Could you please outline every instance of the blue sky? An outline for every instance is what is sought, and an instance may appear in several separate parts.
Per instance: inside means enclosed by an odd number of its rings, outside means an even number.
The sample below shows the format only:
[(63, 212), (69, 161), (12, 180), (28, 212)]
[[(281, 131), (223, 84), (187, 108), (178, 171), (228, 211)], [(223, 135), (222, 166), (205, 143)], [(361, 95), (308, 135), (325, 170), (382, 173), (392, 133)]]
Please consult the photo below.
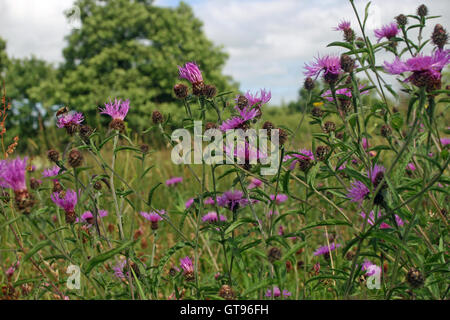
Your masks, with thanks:
[[(192, 6), (197, 17), (204, 21), (204, 30), (209, 38), (219, 45), (223, 45), (225, 51), (231, 55), (223, 71), (240, 83), (242, 91), (253, 91), (263, 88), (272, 90), (272, 104), (276, 105), (296, 99), (299, 87), (303, 84), (303, 65), (319, 54), (340, 53), (337, 48), (325, 48), (328, 43), (341, 39), (341, 34), (332, 30), (341, 19), (349, 19), (356, 30), (358, 26), (348, 0), (186, 0), (185, 2)], [(63, 11), (71, 7), (74, 0), (0, 0), (0, 35), (8, 41), (8, 54), (17, 57), (25, 57), (33, 54), (48, 61), (57, 62), (62, 61), (61, 50), (65, 45), (64, 37), (70, 30), (70, 26), (63, 15)], [(450, 0), (404, 0), (400, 1), (384, 0), (372, 0), (371, 17), (368, 22), (369, 35), (373, 35), (373, 29), (391, 21), (399, 13), (412, 14), (421, 3), (427, 4), (431, 15), (441, 15), (448, 18), (434, 21), (445, 25), (450, 15)], [(178, 6), (179, 0), (156, 0), (155, 4), (163, 6)], [(367, 0), (354, 0), (360, 12), (364, 11)], [(431, 28), (424, 31), (425, 38), (431, 34)]]

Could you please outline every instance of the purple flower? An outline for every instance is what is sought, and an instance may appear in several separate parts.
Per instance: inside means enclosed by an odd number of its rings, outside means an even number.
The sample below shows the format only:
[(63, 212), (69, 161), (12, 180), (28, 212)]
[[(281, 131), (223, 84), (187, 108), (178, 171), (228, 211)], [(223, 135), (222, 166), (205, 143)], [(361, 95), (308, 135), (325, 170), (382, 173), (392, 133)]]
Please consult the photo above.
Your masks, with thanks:
[(284, 162), (290, 160), (288, 159), (297, 158), (297, 159), (292, 161), (290, 166), (289, 169), (291, 170), (295, 169), (296, 164), (299, 162), (306, 162), (304, 161), (311, 162), (315, 160), (315, 159), (313, 154), (311, 150), (303, 149), (298, 152), (299, 153), (288, 155), (286, 155), (283, 159)]
[(381, 181), (376, 181), (379, 179), (380, 175), (381, 172), (383, 175), (386, 169), (382, 166), (380, 165), (376, 165), (371, 169), (373, 170), (369, 170), (367, 174), (369, 178), (370, 178), (373, 184), (375, 185)]
[(45, 178), (46, 177), (53, 177), (58, 175), (60, 171), (60, 167), (56, 166), (54, 166), (54, 167), (46, 169), (42, 172), (42, 176)]
[(339, 57), (327, 55), (323, 57), (317, 57), (315, 62), (309, 63), (311, 65), (305, 64), (305, 69), (307, 70), (304, 74), (308, 77), (312, 77), (317, 78), (322, 72), (325, 79), (329, 77), (335, 80), (341, 73), (341, 66)]
[(202, 217), (202, 221), (205, 222), (215, 223), (219, 221), (219, 218), (222, 223), (228, 219), (226, 217), (222, 215), (218, 216), (217, 212), (211, 211), (213, 212), (208, 212), (207, 214)]
[[(81, 215), (81, 219), (82, 221), (87, 223), (92, 224), (94, 220), (94, 216), (91, 211), (86, 211)], [(104, 210), (100, 210), (98, 211), (98, 215), (101, 219), (102, 218), (108, 215), (108, 211)], [(76, 218), (76, 222), (79, 222), (79, 220), (80, 219)]]
[(236, 158), (238, 164), (251, 164), (267, 157), (268, 156), (257, 149), (254, 145), (246, 141), (244, 145), (241, 143), (237, 143), (237, 145), (231, 144), (227, 144), (225, 147), (225, 152), (228, 157), (232, 158)]
[(267, 214), (267, 217), (270, 218), (274, 215), (279, 215), (279, 212), (277, 211), (269, 210)]
[(59, 192), (54, 192), (51, 196), (51, 200), (57, 205), (63, 209), (67, 212), (73, 212), (75, 207), (77, 203), (77, 194), (74, 190), (68, 189), (67, 191)]
[(242, 192), (238, 190), (234, 191), (230, 190), (223, 193), (223, 195), (217, 198), (217, 202), (219, 206), (227, 208), (232, 211), (235, 211), (241, 207), (243, 207), (247, 205), (248, 204), (248, 200), (243, 198), (243, 194)]
[(351, 23), (349, 22), (351, 21), (343, 20), (338, 24), (338, 26), (334, 28), (334, 31), (345, 31), (349, 29), (350, 29)]
[(339, 244), (331, 243), (329, 247), (327, 246), (323, 246), (318, 248), (313, 254), (315, 256), (323, 255), (328, 254), (332, 251), (341, 246), (341, 244)]
[(249, 90), (245, 95), (249, 102), (248, 105), (251, 107), (257, 106), (260, 107), (264, 104), (268, 103), (270, 101), (271, 97), (271, 92), (264, 89), (261, 89), (259, 93), (251, 94)]
[(285, 202), (286, 200), (287, 202), (288, 196), (284, 194), (278, 194), (275, 198), (275, 195), (270, 195), (270, 199), (273, 201), (275, 200), (277, 205)]
[(250, 189), (258, 188), (262, 185), (262, 181), (256, 178), (252, 178), (250, 182), (250, 183), (247, 188)]
[[(125, 275), (123, 271), (126, 265), (126, 261), (125, 259), (121, 259), (113, 268), (115, 276), (120, 279), (124, 279), (125, 277)], [(126, 273), (127, 275), (129, 274), (127, 273)]]
[(21, 191), (27, 189), (25, 176), (27, 165), (28, 158), (24, 156), (23, 161), (19, 156), (15, 159), (11, 160), (0, 160), (0, 186), (6, 188), (10, 188), (16, 191)]
[(408, 163), (406, 167), (406, 170), (411, 172), (416, 170), (416, 168), (414, 164), (415, 163)]
[(381, 273), (381, 268), (370, 261), (366, 259), (365, 259), (363, 264), (361, 270), (366, 271), (366, 276), (370, 276)]
[(130, 106), (130, 102), (128, 99), (124, 101), (121, 100), (116, 98), (113, 104), (110, 99), (110, 103), (105, 103), (105, 108), (101, 109), (100, 107), (100, 114), (106, 114), (112, 117), (113, 121), (114, 120), (118, 119), (123, 121), (127, 114), (129, 110)]
[(179, 77), (188, 80), (191, 84), (195, 84), (203, 82), (202, 74), (197, 64), (193, 62), (187, 62), (184, 67), (178, 66), (179, 72)]
[(57, 127), (59, 128), (63, 128), (74, 125), (78, 125), (82, 123), (84, 119), (84, 118), (83, 114), (78, 112), (69, 112), (60, 116), (57, 120)]
[(441, 138), (440, 141), (442, 145), (442, 146), (446, 146), (450, 144), (450, 138)]
[(214, 199), (212, 197), (208, 197), (204, 200), (204, 204), (207, 205), (214, 205), (215, 203)]
[[(352, 92), (350, 88), (342, 88), (336, 90), (336, 95), (345, 95), (346, 97), (351, 98), (352, 96)], [(321, 96), (327, 100), (331, 102), (334, 101), (331, 90), (326, 90)], [(362, 91), (360, 90), (364, 89), (365, 86), (360, 84), (359, 89), (361, 95), (368, 94), (369, 92), (368, 90)]]
[(163, 219), (161, 216), (165, 214), (165, 210), (156, 210), (158, 211), (146, 212), (140, 212), (140, 215), (146, 219), (147, 220), (153, 223), (156, 222), (163, 220)]
[(194, 202), (194, 198), (191, 198), (187, 200), (185, 204), (186, 209), (190, 208)]
[(378, 40), (379, 43), (383, 37), (389, 40), (394, 37), (396, 37), (399, 31), (397, 24), (398, 23), (392, 22), (391, 24), (385, 25), (380, 28), (381, 29), (376, 29), (374, 32), (376, 37)]
[(183, 181), (183, 178), (181, 177), (174, 177), (169, 179), (165, 182), (167, 186), (175, 186)]
[(185, 257), (180, 259), (180, 265), (183, 270), (183, 274), (190, 274), (194, 273), (194, 269), (192, 261), (188, 256)]
[[(273, 290), (273, 297), (276, 298), (280, 297), (281, 295), (281, 291), (278, 287), (274, 287)], [(291, 296), (291, 293), (288, 291), (287, 290), (283, 290), (282, 294), (286, 297)], [(268, 289), (266, 292), (265, 296), (268, 297), (272, 297), (272, 290)]]
[[(367, 220), (368, 223), (373, 226), (375, 223), (375, 216), (374, 211), (371, 211)], [(403, 226), (404, 224), (403, 220), (397, 215), (395, 215), (395, 219), (398, 226)], [(387, 229), (392, 228), (390, 225), (384, 222), (382, 222), (379, 227), (381, 229)], [(377, 219), (379, 219), (383, 216), (381, 216), (381, 211), (379, 211), (377, 215)], [(366, 214), (363, 212), (361, 212), (361, 216), (365, 219), (366, 219)]]
[(369, 189), (367, 188), (365, 184), (360, 181), (357, 180), (351, 184), (351, 188), (348, 191), (347, 197), (353, 202), (357, 202), (357, 203), (361, 204), (362, 202), (366, 197), (369, 193)]
[(259, 110), (256, 108), (252, 109), (248, 107), (241, 110), (239, 110), (239, 116), (233, 117), (229, 119), (224, 121), (219, 128), (221, 129), (219, 130), (225, 131), (233, 129), (243, 128), (243, 127), (248, 121), (252, 120), (259, 115)]
[(369, 143), (367, 138), (363, 137), (362, 140), (362, 145), (364, 150), (367, 150), (369, 147)]
[(450, 61), (450, 50), (437, 50), (430, 56), (425, 56), (420, 54), (407, 60), (406, 62), (401, 61), (397, 56), (392, 63), (385, 62), (384, 67), (385, 71), (392, 74), (401, 74), (405, 72), (412, 72), (413, 74), (404, 81), (408, 82), (410, 81), (417, 86), (422, 86), (425, 81), (433, 82), (441, 79), (441, 71)]

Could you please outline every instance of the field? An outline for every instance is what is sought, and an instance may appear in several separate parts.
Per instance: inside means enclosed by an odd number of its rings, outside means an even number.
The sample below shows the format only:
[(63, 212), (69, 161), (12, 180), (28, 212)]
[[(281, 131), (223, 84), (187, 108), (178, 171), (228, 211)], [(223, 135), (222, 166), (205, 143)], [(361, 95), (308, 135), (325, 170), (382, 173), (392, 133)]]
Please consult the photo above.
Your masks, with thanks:
[[(19, 149), (5, 130), (1, 134), (4, 159), (0, 161), (0, 184), (2, 188), (0, 224), (0, 298), (5, 299), (143, 299), (185, 300), (190, 299), (261, 299), (296, 300), (387, 299), (448, 300), (450, 287), (448, 218), (449, 186), (449, 88), (444, 69), (450, 61), (450, 52), (442, 48), (437, 36), (427, 43), (406, 38), (409, 30), (398, 16), (393, 25), (380, 31), (378, 42), (365, 35), (364, 25), (351, 27), (341, 22), (338, 27), (345, 40), (331, 43), (343, 56), (320, 56), (307, 65), (303, 90), (306, 95), (299, 108), (269, 107), (270, 94), (268, 90), (244, 94), (232, 90), (220, 92), (206, 78), (197, 64), (188, 61), (168, 75), (176, 83), (172, 94), (178, 99), (169, 107), (152, 106), (141, 121), (145, 128), (137, 130), (132, 121), (134, 102), (123, 97), (107, 101), (83, 114), (74, 106), (58, 109), (44, 133), (19, 141)], [(209, 129), (221, 137), (234, 130), (267, 129), (271, 151), (256, 149), (250, 140), (236, 150), (243, 151), (244, 163), (237, 163), (240, 153), (221, 147), (233, 164), (175, 164), (172, 149), (181, 142), (171, 136), (178, 128), (194, 137), (194, 121), (202, 121), (201, 136)], [(422, 9), (408, 17), (416, 29), (434, 21)], [(0, 118), (3, 129), (8, 114), (16, 108), (4, 90)], [(279, 161), (273, 174), (263, 175), (264, 160), (277, 151)], [(382, 78), (388, 73), (400, 78), (400, 92)], [(387, 51), (391, 55), (386, 62), (374, 58)], [(357, 13), (362, 22), (365, 13)], [(432, 53), (422, 53), (428, 47)]]

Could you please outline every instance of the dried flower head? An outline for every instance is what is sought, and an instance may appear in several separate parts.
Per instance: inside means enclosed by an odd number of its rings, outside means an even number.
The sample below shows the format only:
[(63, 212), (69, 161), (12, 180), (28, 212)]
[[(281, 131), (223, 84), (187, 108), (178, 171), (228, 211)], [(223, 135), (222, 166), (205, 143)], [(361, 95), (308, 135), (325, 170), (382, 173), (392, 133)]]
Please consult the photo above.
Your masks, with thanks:
[(73, 168), (77, 168), (78, 167), (82, 164), (83, 160), (83, 156), (81, 152), (79, 150), (75, 149), (72, 149), (68, 156), (68, 161), (69, 165)]
[(173, 89), (176, 97), (179, 99), (183, 99), (187, 98), (188, 94), (188, 88), (186, 85), (179, 83), (180, 84), (176, 84)]

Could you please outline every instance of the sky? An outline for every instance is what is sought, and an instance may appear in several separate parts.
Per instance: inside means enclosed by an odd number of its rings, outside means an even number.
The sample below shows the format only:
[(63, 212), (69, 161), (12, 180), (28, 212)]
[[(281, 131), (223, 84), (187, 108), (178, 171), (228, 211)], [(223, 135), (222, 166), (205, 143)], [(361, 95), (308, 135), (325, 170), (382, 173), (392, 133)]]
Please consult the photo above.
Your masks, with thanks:
[[(304, 64), (319, 55), (341, 53), (338, 47), (326, 48), (327, 43), (342, 40), (342, 34), (332, 30), (342, 19), (350, 20), (354, 29), (358, 31), (357, 22), (349, 1), (343, 0), (184, 0), (194, 8), (195, 15), (203, 21), (205, 34), (217, 45), (221, 45), (230, 56), (224, 69), (224, 73), (231, 76), (240, 83), (242, 91), (256, 91), (263, 87), (272, 91), (272, 105), (279, 105), (296, 99), (304, 78)], [(7, 51), (9, 55), (18, 58), (28, 57), (32, 54), (47, 61), (57, 63), (62, 61), (62, 50), (65, 46), (64, 38), (76, 24), (68, 22), (62, 13), (73, 6), (74, 0), (0, 0), (0, 36), (7, 40)], [(446, 0), (372, 0), (370, 18), (367, 23), (369, 35), (373, 36), (373, 30), (391, 21), (399, 13), (412, 14), (421, 3), (428, 5), (430, 15), (441, 15), (448, 18), (433, 19), (433, 24), (438, 22), (449, 28), (446, 24), (450, 15), (450, 1)], [(179, 0), (156, 0), (154, 4), (169, 7), (178, 5)], [(367, 0), (354, 0), (358, 10), (363, 14)], [(431, 27), (424, 31), (424, 36), (428, 38), (432, 31)]]

